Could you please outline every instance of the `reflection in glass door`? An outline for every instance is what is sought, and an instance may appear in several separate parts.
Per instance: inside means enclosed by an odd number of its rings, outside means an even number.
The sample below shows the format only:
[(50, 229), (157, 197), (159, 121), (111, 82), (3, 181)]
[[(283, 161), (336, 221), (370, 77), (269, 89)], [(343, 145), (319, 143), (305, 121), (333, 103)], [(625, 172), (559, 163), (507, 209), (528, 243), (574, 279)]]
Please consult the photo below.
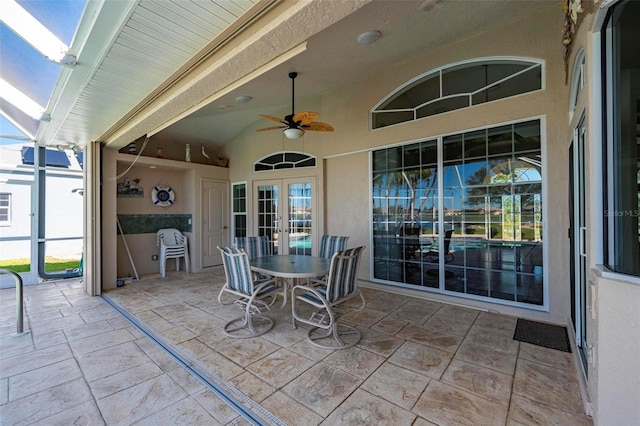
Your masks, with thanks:
[[(316, 220), (316, 211), (314, 198), (315, 178), (294, 178), (255, 182), (255, 193), (257, 197), (256, 227), (258, 236), (266, 235), (272, 243), (272, 253), (277, 254), (291, 254), (312, 255), (313, 241), (316, 240), (315, 224)], [(281, 194), (283, 187), (286, 191), (286, 197)]]
[(539, 120), (518, 123), (451, 135), (436, 139), (378, 150), (372, 153), (373, 274), (375, 279), (389, 284), (407, 287), (431, 288), (475, 298), (498, 299), (507, 303), (544, 305), (543, 267), (542, 164)]
[[(584, 366), (587, 365), (587, 270), (586, 243), (586, 174), (585, 151), (585, 129), (584, 116), (574, 130), (574, 139), (570, 147), (570, 192), (571, 196), (570, 211), (571, 264), (572, 292), (572, 318), (575, 331), (576, 346), (580, 354)], [(586, 375), (587, 368), (584, 369)]]
[(254, 192), (257, 198), (257, 209), (255, 226), (257, 230), (256, 236), (267, 236), (271, 245), (271, 250), (273, 254), (278, 254), (278, 249), (279, 237), (281, 233), (281, 219), (279, 205), (279, 182), (263, 182), (256, 184)]
[(288, 254), (292, 254), (311, 255), (314, 218), (313, 211), (312, 182), (287, 182), (288, 194), (287, 204), (288, 234)]

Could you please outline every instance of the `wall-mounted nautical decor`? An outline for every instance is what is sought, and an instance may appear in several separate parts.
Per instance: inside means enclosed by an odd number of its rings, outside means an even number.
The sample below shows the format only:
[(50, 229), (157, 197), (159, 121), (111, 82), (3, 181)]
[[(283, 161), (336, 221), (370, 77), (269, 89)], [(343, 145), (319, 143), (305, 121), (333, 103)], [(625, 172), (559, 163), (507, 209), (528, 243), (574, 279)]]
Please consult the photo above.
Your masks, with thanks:
[(135, 179), (127, 178), (122, 182), (117, 184), (117, 197), (144, 198), (144, 189), (139, 185), (140, 179)]
[(162, 206), (164, 207), (173, 205), (175, 198), (175, 193), (170, 186), (166, 185), (158, 185), (153, 188), (152, 195), (152, 200), (155, 205)]

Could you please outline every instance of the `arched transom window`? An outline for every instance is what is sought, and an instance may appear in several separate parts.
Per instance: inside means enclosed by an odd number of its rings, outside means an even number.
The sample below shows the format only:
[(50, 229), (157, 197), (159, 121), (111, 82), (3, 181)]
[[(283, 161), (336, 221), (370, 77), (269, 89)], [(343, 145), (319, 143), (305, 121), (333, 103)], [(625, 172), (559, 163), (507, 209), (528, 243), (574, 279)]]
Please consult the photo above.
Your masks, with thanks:
[(256, 161), (254, 165), (254, 171), (264, 171), (281, 169), (285, 169), (309, 167), (316, 167), (316, 157), (305, 153), (295, 152), (279, 152), (277, 153), (271, 154)]
[(381, 100), (371, 111), (371, 128), (374, 129), (418, 119), (450, 111), (543, 89), (544, 75), (543, 61), (517, 58), (483, 58), (470, 62), (451, 64), (436, 70), (432, 70), (409, 81)]

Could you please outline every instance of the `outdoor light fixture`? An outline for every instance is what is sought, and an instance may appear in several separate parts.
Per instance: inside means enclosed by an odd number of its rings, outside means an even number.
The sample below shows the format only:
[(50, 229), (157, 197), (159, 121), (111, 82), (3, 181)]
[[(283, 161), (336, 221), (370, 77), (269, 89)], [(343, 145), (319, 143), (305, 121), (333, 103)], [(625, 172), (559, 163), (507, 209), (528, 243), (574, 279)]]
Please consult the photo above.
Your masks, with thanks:
[(298, 128), (286, 128), (284, 131), (285, 136), (289, 139), (296, 139), (300, 138), (303, 135), (304, 131)]
[(359, 44), (364, 45), (368, 45), (373, 43), (377, 41), (381, 36), (381, 32), (377, 30), (371, 30), (373, 31), (368, 31), (363, 33), (358, 36), (357, 40)]

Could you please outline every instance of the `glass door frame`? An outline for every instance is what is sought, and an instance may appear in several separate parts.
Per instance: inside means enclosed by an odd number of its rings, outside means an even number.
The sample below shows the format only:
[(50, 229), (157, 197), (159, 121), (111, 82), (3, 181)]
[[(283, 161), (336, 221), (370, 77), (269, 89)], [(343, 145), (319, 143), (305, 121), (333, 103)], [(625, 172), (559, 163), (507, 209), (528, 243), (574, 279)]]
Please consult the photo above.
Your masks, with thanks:
[[(462, 130), (448, 134), (430, 136), (420, 140), (380, 147), (371, 151), (370, 164), (370, 184), (371, 258), (370, 274), (373, 282), (396, 287), (436, 293), (539, 311), (548, 311), (549, 307), (548, 251), (546, 245), (548, 228), (546, 224), (547, 171), (543, 160), (546, 156), (546, 116), (533, 116), (525, 119), (492, 124), (478, 128)], [(529, 236), (524, 238), (521, 230), (514, 225), (513, 237), (505, 239), (507, 247), (494, 255), (493, 250), (487, 251), (487, 257), (483, 258), (480, 250), (475, 250), (480, 257), (474, 261), (480, 266), (468, 263), (469, 253), (446, 239), (443, 230), (450, 223), (444, 211), (451, 186), (447, 184), (447, 168), (461, 161), (463, 165), (476, 163), (476, 157), (487, 160), (487, 171), (493, 160), (501, 161), (508, 159), (513, 174), (510, 180), (503, 180), (499, 171), (492, 168), (497, 180), (484, 184), (487, 189), (484, 199), (500, 198), (500, 192), (493, 193), (494, 185), (510, 186), (507, 197), (515, 199), (526, 196), (531, 198), (530, 207), (527, 213), (533, 226)], [(436, 247), (436, 252), (420, 243), (421, 261), (392, 254), (402, 252), (403, 234), (395, 231), (396, 248), (387, 249), (381, 237), (376, 235), (377, 224), (396, 222), (396, 219), (385, 218), (386, 213), (378, 211), (377, 199), (391, 199), (390, 191), (383, 182), (379, 195), (373, 180), (381, 176), (394, 174), (416, 166), (412, 159), (405, 154), (415, 149), (413, 145), (434, 142), (437, 147), (437, 198), (434, 207), (437, 211), (437, 227), (431, 247)], [(493, 132), (503, 133), (506, 126), (512, 126), (515, 133), (520, 126), (538, 126), (539, 143), (530, 146), (521, 145), (516, 148), (513, 133), (511, 150), (499, 151), (488, 145)], [(486, 132), (486, 151), (480, 155), (466, 155), (466, 135), (470, 134), (472, 143), (469, 149), (474, 149), (473, 133)], [(479, 293), (483, 288), (467, 291), (467, 272), (484, 274), (490, 278), (487, 295)], [(445, 139), (465, 136), (465, 147), (459, 155), (453, 150), (445, 155)], [(447, 285), (452, 278), (449, 270), (453, 268), (463, 269), (465, 274), (459, 286), (464, 286), (463, 292)], [(454, 248), (456, 261), (460, 255), (463, 262), (462, 267), (446, 259), (449, 243)], [(405, 265), (412, 266), (415, 274), (422, 274), (419, 283), (407, 279), (407, 274)], [(456, 244), (466, 244), (474, 238), (459, 231), (462, 239), (457, 239)], [(423, 153), (419, 164), (428, 166), (434, 163), (432, 153), (425, 162)], [(490, 243), (494, 238), (493, 230), (483, 229)], [(491, 204), (485, 201), (484, 216), (490, 215)], [(524, 217), (521, 207), (508, 214)], [(516, 277), (510, 281), (501, 281), (504, 274)], [(530, 280), (529, 287), (521, 287), (521, 279)], [(429, 262), (424, 261), (425, 250), (429, 250)], [(425, 264), (427, 264), (427, 275), (434, 277), (425, 281)], [(514, 171), (518, 168), (522, 168), (517, 179)], [(525, 161), (521, 159), (522, 155), (533, 155)], [(470, 169), (464, 176), (468, 176), (474, 169)], [(516, 300), (504, 297), (513, 295)], [(468, 248), (476, 249), (471, 243)]]
[(584, 113), (573, 130), (573, 140), (570, 146), (570, 225), (571, 250), (570, 254), (572, 295), (572, 318), (574, 322), (575, 341), (583, 366), (587, 365), (588, 332), (587, 328), (588, 296), (588, 284), (587, 275), (588, 271), (587, 244), (586, 187), (587, 168), (586, 157), (586, 127)]
[[(273, 246), (273, 255), (286, 255), (290, 254), (291, 238), (290, 240), (292, 218), (289, 214), (285, 216), (285, 212), (291, 212), (291, 207), (289, 204), (289, 185), (303, 183), (311, 183), (311, 203), (310, 224), (311, 232), (309, 236), (311, 243), (311, 255), (317, 255), (318, 251), (317, 243), (319, 240), (319, 229), (320, 225), (318, 211), (318, 180), (316, 176), (306, 176), (296, 177), (288, 177), (260, 180), (253, 180), (253, 213), (252, 217), (253, 225), (253, 235), (261, 235), (261, 226), (264, 230), (265, 225), (260, 223), (260, 217), (261, 213), (260, 208), (261, 200), (259, 199), (260, 187), (270, 185), (276, 187), (278, 192), (275, 204), (275, 211), (276, 217), (274, 221), (275, 226), (271, 227), (274, 231), (268, 236)], [(274, 236), (277, 232), (277, 244)], [(287, 250), (281, 250), (282, 247), (287, 247)]]

